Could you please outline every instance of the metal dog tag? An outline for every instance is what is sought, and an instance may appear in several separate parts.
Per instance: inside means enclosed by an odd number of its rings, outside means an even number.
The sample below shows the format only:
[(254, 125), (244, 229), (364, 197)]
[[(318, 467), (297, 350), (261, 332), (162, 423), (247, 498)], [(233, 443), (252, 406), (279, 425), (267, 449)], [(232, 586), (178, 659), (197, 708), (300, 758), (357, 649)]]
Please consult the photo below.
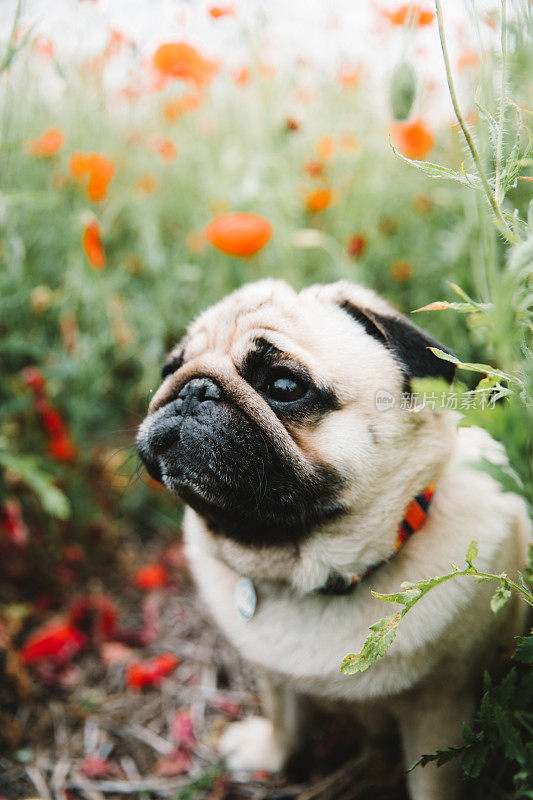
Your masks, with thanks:
[(249, 621), (254, 616), (257, 603), (257, 597), (254, 585), (249, 578), (243, 577), (237, 581), (235, 586), (234, 595), (236, 610), (243, 621)]

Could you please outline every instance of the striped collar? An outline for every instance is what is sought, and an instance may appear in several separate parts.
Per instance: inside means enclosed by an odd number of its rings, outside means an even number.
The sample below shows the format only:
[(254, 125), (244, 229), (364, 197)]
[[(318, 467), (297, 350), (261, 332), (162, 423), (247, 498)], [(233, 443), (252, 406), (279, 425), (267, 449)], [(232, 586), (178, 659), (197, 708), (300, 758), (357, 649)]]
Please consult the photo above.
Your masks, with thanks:
[(410, 537), (422, 527), (428, 514), (429, 507), (435, 491), (435, 484), (430, 484), (410, 502), (397, 531), (394, 549), (389, 556), (371, 565), (360, 574), (350, 573), (344, 574), (334, 571), (330, 573), (326, 582), (317, 592), (328, 595), (338, 595), (347, 594), (354, 590), (358, 584), (380, 567), (392, 560)]
[[(350, 573), (342, 574), (333, 570), (329, 575), (325, 584), (313, 592), (325, 595), (346, 595), (350, 593), (366, 578), (380, 567), (390, 562), (411, 536), (422, 527), (428, 514), (429, 507), (435, 490), (434, 484), (430, 484), (409, 503), (404, 516), (397, 531), (394, 549), (389, 556), (371, 565), (359, 574)], [(258, 599), (255, 585), (249, 578), (242, 576), (236, 582), (234, 593), (234, 600), (236, 610), (243, 621), (247, 622), (255, 615)]]

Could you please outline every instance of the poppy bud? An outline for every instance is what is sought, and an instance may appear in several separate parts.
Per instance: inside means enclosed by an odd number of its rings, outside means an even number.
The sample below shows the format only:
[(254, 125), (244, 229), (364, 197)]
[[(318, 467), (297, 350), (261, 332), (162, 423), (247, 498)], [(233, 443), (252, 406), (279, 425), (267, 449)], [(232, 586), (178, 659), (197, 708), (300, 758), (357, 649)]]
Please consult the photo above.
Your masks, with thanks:
[(401, 62), (396, 68), (392, 78), (390, 89), (390, 98), (393, 116), (396, 120), (403, 121), (407, 119), (411, 111), (416, 95), (416, 79), (414, 71), (411, 65), (406, 62)]

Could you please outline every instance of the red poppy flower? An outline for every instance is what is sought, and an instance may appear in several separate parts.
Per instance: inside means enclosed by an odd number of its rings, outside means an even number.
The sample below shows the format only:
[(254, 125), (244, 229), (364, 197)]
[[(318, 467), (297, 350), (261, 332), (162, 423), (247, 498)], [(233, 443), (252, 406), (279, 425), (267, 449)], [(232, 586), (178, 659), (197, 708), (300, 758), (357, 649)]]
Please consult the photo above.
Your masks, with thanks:
[(106, 265), (106, 257), (104, 248), (101, 239), (101, 230), (97, 219), (93, 219), (87, 223), (84, 229), (82, 237), (82, 246), (89, 262), (95, 270), (102, 270)]
[(434, 11), (427, 9), (423, 9), (419, 6), (412, 3), (406, 3), (392, 11), (383, 9), (380, 13), (389, 21), (392, 26), (404, 26), (408, 19), (413, 26), (422, 27), (432, 24), (435, 17)]
[(46, 388), (46, 381), (41, 371), (34, 367), (29, 367), (24, 370), (24, 378), (27, 385), (35, 394), (40, 394), (44, 392)]
[(199, 87), (208, 85), (216, 74), (217, 65), (202, 56), (198, 50), (184, 42), (176, 42), (162, 44), (154, 54), (152, 62), (155, 69), (164, 75), (175, 78), (180, 78), (185, 81), (192, 83)]
[(87, 756), (82, 760), (78, 766), (79, 772), (86, 777), (95, 779), (112, 777), (122, 775), (122, 771), (120, 767), (99, 756)]
[(47, 447), (47, 451), (50, 456), (56, 460), (69, 463), (75, 460), (77, 453), (76, 447), (68, 435), (63, 435), (65, 436), (55, 437), (49, 441)]
[(422, 159), (427, 156), (434, 146), (435, 140), (434, 134), (427, 124), (421, 119), (417, 119), (409, 122), (399, 122), (393, 125), (391, 131), (392, 140), (397, 149), (407, 157), (413, 159)]
[(29, 540), (29, 532), (22, 515), (22, 509), (18, 500), (6, 500), (4, 504), (0, 509), (0, 543), (2, 539), (6, 540), (9, 544), (19, 548), (24, 548)]
[(188, 749), (192, 749), (196, 742), (190, 709), (181, 709), (175, 713), (170, 725), (170, 732), (173, 740), (181, 747)]
[(355, 234), (350, 238), (348, 242), (347, 249), (349, 255), (354, 258), (359, 258), (362, 254), (366, 247), (367, 241), (365, 236), (361, 234)]
[(76, 601), (70, 610), (69, 621), (73, 626), (90, 634), (92, 638), (100, 641), (114, 638), (117, 630), (118, 612), (111, 600), (105, 594), (85, 596)]
[(137, 570), (133, 578), (134, 585), (143, 591), (151, 591), (165, 585), (168, 577), (165, 568), (159, 564), (150, 564), (142, 567)]
[(46, 432), (51, 438), (60, 438), (66, 436), (66, 428), (61, 413), (55, 408), (53, 406), (49, 405), (41, 415), (41, 419)]
[(159, 776), (166, 777), (175, 777), (186, 773), (190, 768), (192, 764), (192, 760), (189, 753), (182, 749), (178, 748), (162, 758), (158, 760), (155, 766), (155, 771)]
[(38, 139), (30, 141), (27, 146), (30, 154), (36, 157), (48, 158), (58, 153), (63, 146), (65, 137), (62, 131), (58, 128), (50, 128), (41, 135)]
[(205, 230), (205, 236), (210, 243), (225, 254), (241, 257), (247, 257), (252, 256), (265, 246), (272, 236), (273, 230), (269, 221), (258, 215), (250, 213), (234, 213), (220, 216), (208, 225)]
[(86, 637), (71, 624), (64, 621), (49, 623), (36, 631), (30, 636), (20, 651), (22, 659), (25, 664), (31, 664), (39, 662), (45, 659), (51, 659), (62, 664), (72, 659), (82, 648), (86, 642)]
[(136, 689), (141, 689), (146, 686), (158, 686), (165, 676), (173, 672), (179, 663), (179, 659), (173, 653), (163, 653), (145, 662), (136, 662), (129, 665), (126, 671), (126, 683), (129, 688)]

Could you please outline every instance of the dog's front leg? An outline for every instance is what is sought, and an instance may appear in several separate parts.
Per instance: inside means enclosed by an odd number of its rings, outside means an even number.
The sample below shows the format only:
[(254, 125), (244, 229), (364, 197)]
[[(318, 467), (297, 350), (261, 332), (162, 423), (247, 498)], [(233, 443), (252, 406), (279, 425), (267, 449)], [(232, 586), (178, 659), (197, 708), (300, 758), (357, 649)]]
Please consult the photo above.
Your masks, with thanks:
[[(404, 754), (404, 763), (407, 770), (423, 755), (435, 753), (439, 749), (461, 746), (463, 742), (461, 730), (463, 722), (471, 723), (475, 708), (475, 692), (469, 688), (458, 690), (443, 682), (440, 688), (434, 687), (421, 692), (414, 692), (398, 707), (398, 718)], [(461, 796), (461, 776), (460, 759), (456, 758), (439, 768), (433, 761), (424, 767), (418, 766), (406, 776), (411, 800), (458, 800)]]
[(221, 736), (218, 749), (231, 771), (246, 771), (265, 770), (272, 773), (280, 771), (297, 748), (302, 739), (304, 722), (306, 717), (307, 701), (291, 686), (276, 677), (263, 673), (259, 678), (259, 693), (265, 717), (251, 716), (242, 721), (230, 724)]

